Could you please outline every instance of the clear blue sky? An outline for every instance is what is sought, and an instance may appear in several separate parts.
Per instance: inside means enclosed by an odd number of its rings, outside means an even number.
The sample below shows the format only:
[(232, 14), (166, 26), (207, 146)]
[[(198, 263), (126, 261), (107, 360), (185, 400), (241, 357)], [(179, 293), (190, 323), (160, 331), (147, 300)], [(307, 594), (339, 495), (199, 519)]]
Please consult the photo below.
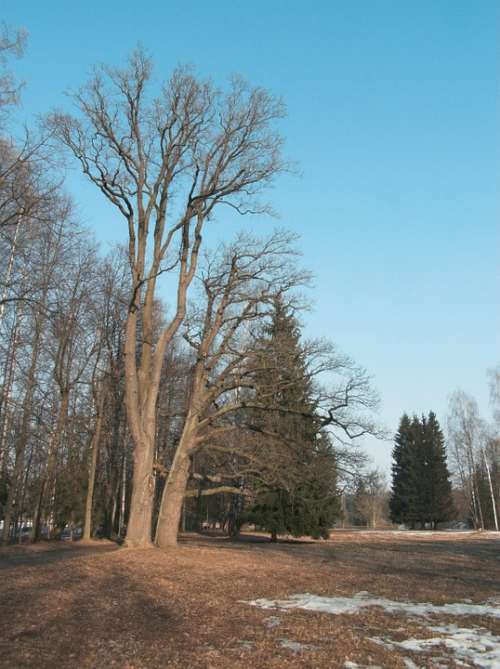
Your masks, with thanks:
[[(402, 412), (435, 410), (444, 424), (448, 394), (458, 386), (475, 395), (487, 414), (486, 369), (500, 362), (499, 321), (499, 62), (500, 2), (496, 0), (422, 0), (416, 2), (396, 0), (238, 1), (96, 1), (28, 0), (2, 3), (0, 17), (13, 26), (26, 27), (30, 36), (26, 57), (14, 67), (27, 84), (21, 113), (30, 123), (35, 115), (66, 103), (62, 91), (83, 83), (93, 62), (116, 64), (140, 41), (156, 60), (158, 77), (179, 63), (191, 63), (218, 82), (234, 71), (284, 97), (290, 113), (283, 126), (289, 156), (300, 163), (303, 177), (282, 179), (270, 195), (283, 225), (301, 233), (305, 264), (316, 273), (315, 310), (307, 316), (307, 334), (329, 337), (371, 371), (383, 400), (381, 419), (393, 431)], [(73, 174), (68, 181), (84, 219), (104, 242), (118, 238), (123, 231), (95, 191)], [(388, 470), (391, 444), (370, 444), (375, 462)], [(274, 222), (244, 221), (263, 230)]]

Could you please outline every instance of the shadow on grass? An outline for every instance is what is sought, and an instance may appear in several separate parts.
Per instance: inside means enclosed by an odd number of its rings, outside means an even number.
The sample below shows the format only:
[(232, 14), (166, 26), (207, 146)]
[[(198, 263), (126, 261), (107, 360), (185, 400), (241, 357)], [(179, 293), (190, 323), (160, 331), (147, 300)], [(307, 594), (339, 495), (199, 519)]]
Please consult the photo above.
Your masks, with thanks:
[(460, 583), (463, 587), (477, 589), (486, 593), (500, 591), (500, 543), (490, 539), (479, 539), (455, 541), (412, 537), (412, 539), (371, 537), (365, 541), (341, 534), (335, 535), (328, 541), (279, 540), (273, 543), (261, 535), (245, 534), (235, 538), (192, 535), (182, 537), (181, 542), (186, 545), (199, 545), (204, 547), (221, 548), (272, 555), (277, 554), (291, 556), (330, 565), (347, 571), (353, 567), (366, 574), (416, 580), (425, 584), (450, 581)]
[(0, 550), (0, 570), (26, 566), (44, 565), (61, 560), (76, 558), (88, 555), (89, 556), (117, 550), (119, 546), (108, 541), (101, 543), (96, 541), (92, 543), (69, 542), (67, 543), (54, 541), (32, 545), (11, 546)]
[[(3, 566), (15, 569), (0, 587), (0, 653), (2, 669), (29, 668), (103, 667), (108, 665), (131, 666), (131, 659), (139, 655), (143, 666), (155, 666), (160, 653), (163, 661), (168, 662), (168, 643), (158, 650), (158, 641), (167, 639), (180, 622), (166, 605), (149, 592), (143, 580), (134, 576), (117, 561), (105, 570), (99, 570), (99, 561), (79, 562), (73, 558), (102, 555), (118, 549), (87, 546), (75, 546), (58, 549), (38, 550), (22, 556), (22, 561), (11, 561)], [(18, 566), (28, 565), (35, 569), (16, 570)], [(59, 566), (59, 561), (71, 560), (70, 564)]]

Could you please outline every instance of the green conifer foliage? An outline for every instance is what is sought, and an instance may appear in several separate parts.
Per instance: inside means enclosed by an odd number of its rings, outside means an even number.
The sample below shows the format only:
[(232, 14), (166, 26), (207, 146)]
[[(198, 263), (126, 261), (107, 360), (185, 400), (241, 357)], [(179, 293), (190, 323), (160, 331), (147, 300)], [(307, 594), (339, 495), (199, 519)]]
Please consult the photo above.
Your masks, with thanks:
[(435, 527), (437, 523), (449, 519), (453, 512), (450, 477), (447, 465), (444, 438), (435, 414), (431, 411), (428, 416), (418, 419), (415, 415), (411, 421), (406, 413), (402, 416), (397, 434), (393, 451), (392, 480), (392, 492), (390, 502), (390, 514), (393, 522), (409, 524), (412, 528), (416, 526), (424, 527), (428, 526)]
[(273, 435), (284, 447), (276, 450), (270, 445), (270, 457), (276, 457), (272, 452), (278, 452), (281, 460), (274, 469), (280, 473), (271, 480), (264, 477), (257, 482), (255, 503), (247, 518), (270, 532), (274, 540), (279, 533), (287, 532), (295, 536), (308, 535), (318, 538), (327, 536), (339, 509), (336, 491), (336, 477), (334, 452), (327, 434), (322, 432), (314, 416), (315, 408), (313, 387), (307, 371), (307, 363), (300, 340), (300, 328), (297, 321), (280, 300), (275, 301), (272, 322), (265, 329), (257, 345), (256, 384), (258, 401), (266, 407), (262, 410), (252, 410), (252, 421), (256, 429), (261, 430), (263, 435)]
[(412, 434), (412, 428), (411, 421), (406, 413), (401, 417), (399, 428), (395, 438), (395, 442), (392, 454), (393, 461), (392, 468), (392, 492), (389, 505), (390, 507), (390, 516), (392, 521), (398, 523), (403, 523), (407, 521), (410, 507), (410, 495), (411, 489), (410, 480), (411, 466), (409, 461), (412, 450), (411, 446)]

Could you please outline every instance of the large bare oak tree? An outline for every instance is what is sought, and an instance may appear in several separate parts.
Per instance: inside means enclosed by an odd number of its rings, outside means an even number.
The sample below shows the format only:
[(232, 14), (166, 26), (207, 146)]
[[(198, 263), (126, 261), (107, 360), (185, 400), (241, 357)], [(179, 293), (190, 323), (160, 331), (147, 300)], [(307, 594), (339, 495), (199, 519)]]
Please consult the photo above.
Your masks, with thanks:
[[(185, 317), (187, 293), (196, 271), (204, 225), (223, 203), (240, 213), (266, 213), (270, 207), (259, 202), (256, 196), (287, 166), (281, 155), (282, 140), (273, 125), (284, 113), (283, 103), (261, 88), (251, 88), (238, 78), (233, 78), (224, 93), (210, 82), (197, 79), (188, 70), (177, 69), (155, 97), (150, 91), (152, 64), (143, 51), (133, 52), (126, 69), (97, 68), (93, 79), (72, 97), (79, 111), (76, 116), (56, 112), (50, 117), (49, 126), (78, 159), (84, 173), (124, 217), (128, 229), (129, 243), (128, 248), (132, 285), (126, 328), (125, 360), (126, 372), (126, 403), (129, 427), (134, 444), (134, 476), (127, 540), (129, 546), (150, 546), (154, 484), (153, 469), (157, 398), (165, 352)], [(176, 283), (173, 313), (155, 342), (153, 335), (153, 309), (158, 278), (163, 272), (176, 272)]]

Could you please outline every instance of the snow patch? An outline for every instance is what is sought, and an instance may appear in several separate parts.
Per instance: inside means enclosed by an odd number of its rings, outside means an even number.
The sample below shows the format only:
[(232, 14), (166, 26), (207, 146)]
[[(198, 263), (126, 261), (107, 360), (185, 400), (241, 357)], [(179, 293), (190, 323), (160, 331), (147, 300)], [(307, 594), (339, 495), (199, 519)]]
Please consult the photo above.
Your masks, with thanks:
[[(387, 613), (400, 614), (427, 619), (431, 616), (481, 616), (500, 619), (500, 598), (490, 598), (486, 603), (476, 604), (466, 602), (437, 605), (430, 603), (420, 603), (390, 600), (385, 598), (371, 596), (366, 592), (360, 592), (353, 597), (331, 597), (319, 596), (306, 593), (294, 595), (286, 599), (257, 599), (246, 603), (265, 609), (299, 609), (336, 615), (347, 614), (355, 614), (368, 607), (380, 607)], [(387, 638), (374, 637), (369, 640), (392, 650), (402, 650), (418, 653), (429, 653), (437, 649), (446, 650), (456, 661), (468, 666), (473, 665), (482, 669), (500, 669), (500, 638), (483, 628), (477, 627), (466, 628), (453, 625), (432, 625), (429, 620), (425, 627), (436, 635), (425, 639), (410, 638), (400, 642)], [(281, 645), (295, 652), (312, 647), (282, 638)], [(446, 657), (432, 657), (433, 666), (446, 667)], [(414, 669), (418, 666), (409, 658), (403, 658), (406, 669)], [(346, 662), (343, 669), (363, 669), (354, 662)], [(272, 621), (277, 616), (266, 619)]]
[(314, 648), (314, 646), (306, 644), (303, 644), (299, 642), (292, 641), (286, 638), (282, 638), (280, 641), (281, 648), (282, 647), (292, 651), (293, 653), (297, 653), (306, 650)]
[(400, 649), (417, 653), (423, 653), (438, 647), (444, 647), (454, 655), (456, 659), (466, 663), (471, 662), (476, 666), (485, 669), (498, 669), (500, 665), (500, 638), (483, 628), (476, 627), (468, 628), (463, 628), (452, 625), (444, 625), (442, 626), (432, 626), (428, 628), (431, 632), (436, 632), (440, 635), (425, 639), (417, 639), (413, 638), (398, 642), (390, 639), (372, 638), (370, 640), (391, 650)]
[(335, 615), (359, 613), (362, 609), (370, 607), (379, 607), (390, 613), (402, 613), (410, 616), (425, 617), (432, 615), (465, 616), (486, 616), (500, 620), (500, 605), (495, 602), (481, 604), (457, 603), (438, 605), (427, 603), (419, 603), (391, 600), (379, 597), (372, 597), (367, 593), (361, 592), (352, 597), (329, 597), (313, 595), (308, 593), (293, 595), (287, 599), (275, 600), (260, 598), (246, 603), (264, 609), (280, 609), (284, 610), (296, 608)]
[(269, 617), (264, 619), (263, 621), (265, 626), (269, 629), (271, 629), (281, 625), (281, 620), (279, 617), (275, 616), (271, 616)]
[(405, 666), (405, 669), (419, 669), (418, 665), (417, 665), (409, 658), (403, 658), (403, 662)]

